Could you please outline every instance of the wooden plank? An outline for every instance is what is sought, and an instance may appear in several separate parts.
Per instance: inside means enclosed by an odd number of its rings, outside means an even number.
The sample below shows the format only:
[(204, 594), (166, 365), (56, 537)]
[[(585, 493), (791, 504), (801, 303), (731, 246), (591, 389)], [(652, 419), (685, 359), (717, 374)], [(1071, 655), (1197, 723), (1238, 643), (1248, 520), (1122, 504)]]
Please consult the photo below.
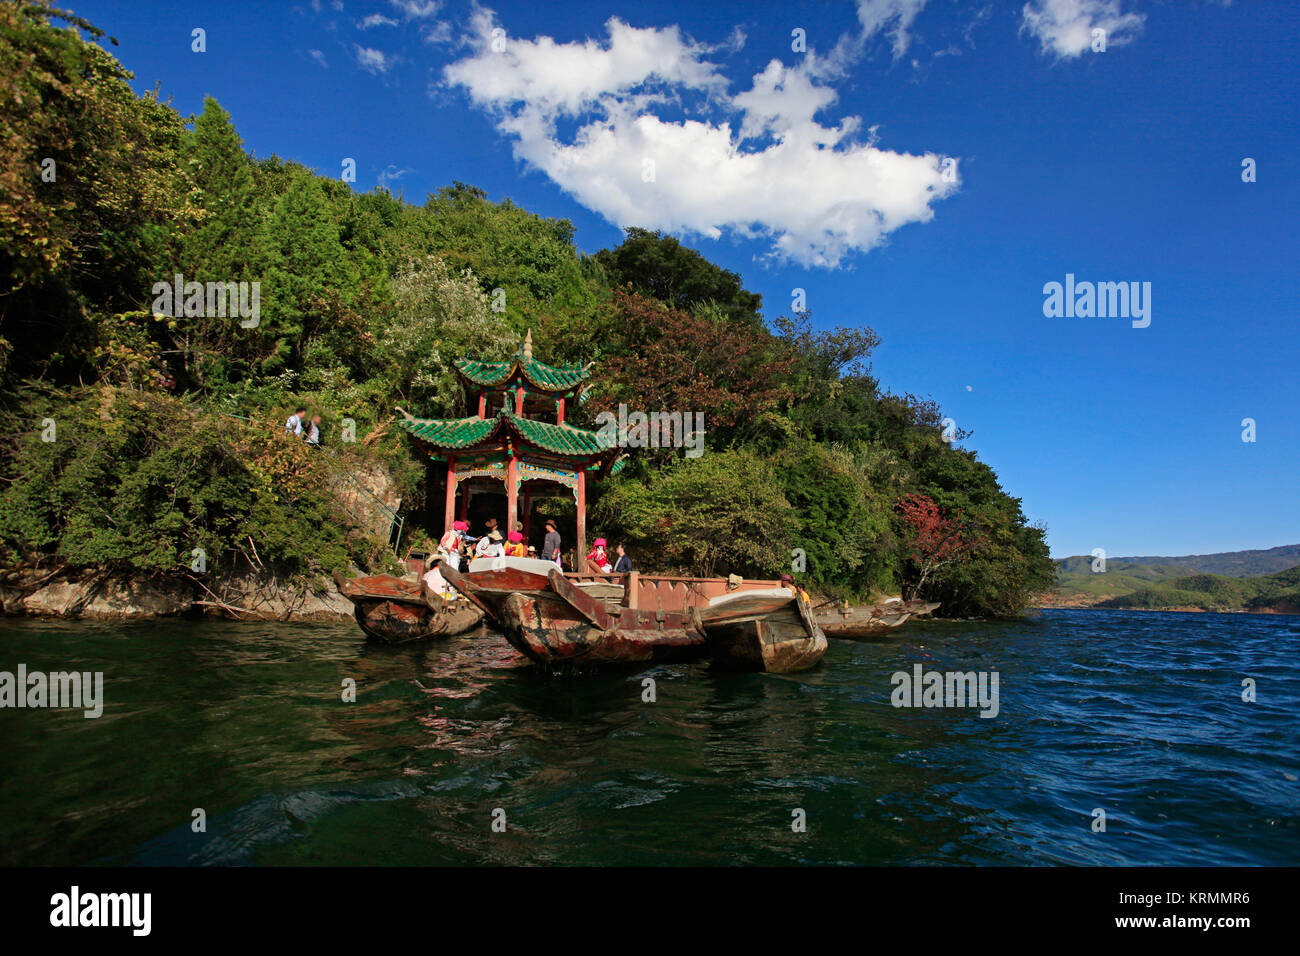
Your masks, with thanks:
[(558, 568), (549, 573), (550, 586), (554, 593), (572, 607), (593, 624), (602, 629), (613, 628), (613, 620), (605, 608), (604, 603), (592, 597), (566, 579)]

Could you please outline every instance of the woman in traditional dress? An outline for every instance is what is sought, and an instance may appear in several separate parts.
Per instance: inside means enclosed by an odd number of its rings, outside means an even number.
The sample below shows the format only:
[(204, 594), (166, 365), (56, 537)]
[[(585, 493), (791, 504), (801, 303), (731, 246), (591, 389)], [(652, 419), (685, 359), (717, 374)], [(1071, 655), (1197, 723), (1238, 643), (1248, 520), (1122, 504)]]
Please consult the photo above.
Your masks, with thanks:
[(605, 538), (596, 538), (592, 550), (587, 556), (587, 562), (590, 568), (606, 573), (610, 573), (614, 566), (609, 562), (606, 550), (607, 543)]
[(437, 552), (451, 569), (459, 571), (460, 567), (460, 556), (463, 536), (468, 529), (468, 523), (464, 521), (455, 521), (439, 541)]
[(527, 549), (523, 542), (523, 534), (519, 531), (511, 531), (508, 536), (509, 542), (505, 545), (504, 552), (507, 557), (523, 557), (527, 556)]

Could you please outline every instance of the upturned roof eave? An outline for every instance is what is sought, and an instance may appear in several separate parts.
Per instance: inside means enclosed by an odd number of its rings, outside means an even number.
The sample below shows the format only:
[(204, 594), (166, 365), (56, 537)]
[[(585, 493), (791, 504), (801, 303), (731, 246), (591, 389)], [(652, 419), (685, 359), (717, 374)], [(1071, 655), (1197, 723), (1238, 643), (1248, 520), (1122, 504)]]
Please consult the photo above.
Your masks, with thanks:
[[(506, 437), (501, 434), (504, 428), (518, 445), (534, 449), (542, 453), (572, 460), (599, 461), (601, 472), (608, 471), (619, 449), (612, 447), (601, 447), (597, 432), (570, 426), (522, 419), (507, 409), (503, 409), (490, 419), (469, 418), (444, 420), (407, 418), (399, 422), (420, 444), (445, 454), (470, 453), (489, 444), (498, 444)], [(485, 422), (493, 422), (492, 426), (467, 444), (441, 442), (417, 433), (430, 425), (472, 428)], [(556, 443), (544, 443), (545, 434), (552, 431), (589, 447), (565, 448)], [(542, 431), (531, 436), (525, 429), (529, 426)]]
[[(457, 372), (465, 382), (480, 388), (496, 388), (508, 385), (521, 379), (538, 391), (555, 394), (584, 389), (590, 377), (590, 370), (585, 368), (552, 366), (516, 355), (506, 362), (498, 363), (459, 359), (453, 364)], [(466, 370), (465, 365), (471, 362), (476, 366), (500, 368), (499, 372), (491, 376), (477, 377)], [(534, 369), (543, 369), (566, 380), (561, 384), (548, 382), (534, 374)]]

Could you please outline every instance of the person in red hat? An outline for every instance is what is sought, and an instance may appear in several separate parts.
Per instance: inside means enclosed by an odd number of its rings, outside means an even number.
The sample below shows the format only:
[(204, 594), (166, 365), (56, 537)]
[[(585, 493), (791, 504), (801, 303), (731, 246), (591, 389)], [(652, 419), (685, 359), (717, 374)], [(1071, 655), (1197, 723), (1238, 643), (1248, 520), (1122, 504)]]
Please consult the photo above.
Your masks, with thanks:
[(468, 529), (468, 523), (464, 521), (455, 521), (439, 541), (438, 552), (442, 557), (447, 566), (455, 570), (460, 570), (460, 557), (463, 538)]
[(505, 546), (504, 550), (504, 554), (509, 557), (523, 557), (527, 556), (527, 550), (523, 542), (523, 534), (519, 531), (510, 531), (508, 537), (508, 542)]
[(596, 538), (591, 552), (587, 556), (587, 562), (590, 567), (605, 573), (611, 573), (612, 565), (608, 559), (606, 549), (607, 543), (605, 538)]

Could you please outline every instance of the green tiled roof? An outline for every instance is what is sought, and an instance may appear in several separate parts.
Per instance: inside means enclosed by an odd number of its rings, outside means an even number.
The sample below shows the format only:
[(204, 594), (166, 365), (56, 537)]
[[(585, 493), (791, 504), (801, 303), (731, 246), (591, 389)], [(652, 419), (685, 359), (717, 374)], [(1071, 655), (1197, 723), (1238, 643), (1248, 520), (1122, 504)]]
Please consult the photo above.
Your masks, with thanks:
[(495, 429), (498, 423), (494, 418), (482, 419), (472, 418), (446, 420), (426, 419), (402, 419), (399, 423), (417, 438), (441, 448), (458, 449), (473, 446), (487, 439)]
[(609, 437), (600, 433), (570, 426), (537, 421), (518, 416), (506, 408), (495, 416), (487, 419), (471, 418), (448, 420), (420, 419), (401, 419), (400, 424), (416, 438), (443, 449), (454, 450), (472, 447), (490, 439), (502, 428), (509, 427), (523, 440), (547, 451), (569, 457), (583, 457), (602, 454), (612, 446)]
[(565, 391), (587, 380), (591, 373), (580, 366), (551, 366), (522, 355), (517, 355), (507, 362), (486, 362), (464, 359), (457, 360), (454, 365), (466, 379), (481, 386), (494, 387), (510, 381), (518, 371), (526, 381), (537, 389), (554, 392)]

